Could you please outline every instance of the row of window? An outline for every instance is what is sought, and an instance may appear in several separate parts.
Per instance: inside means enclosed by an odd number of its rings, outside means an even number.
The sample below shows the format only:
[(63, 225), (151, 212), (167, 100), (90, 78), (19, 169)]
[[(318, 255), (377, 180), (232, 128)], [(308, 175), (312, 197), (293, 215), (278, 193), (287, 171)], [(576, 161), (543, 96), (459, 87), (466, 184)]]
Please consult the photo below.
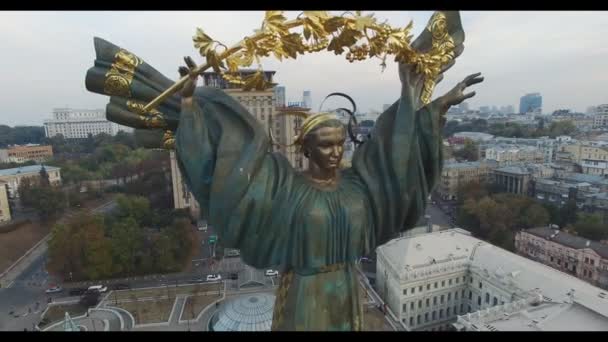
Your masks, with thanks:
[[(447, 302), (446, 299), (446, 293), (439, 296), (433, 296), (433, 306), (438, 305), (438, 298), (439, 300), (439, 305), (443, 304), (452, 300), (452, 292), (447, 293)], [(425, 299), (425, 307), (428, 308), (431, 306), (431, 297)], [(454, 300), (459, 300), (459, 291), (455, 291), (453, 296)], [(415, 310), (415, 301), (411, 301), (413, 302), (409, 302), (410, 310)], [(402, 304), (402, 311), (406, 313), (408, 302)], [(418, 300), (418, 308), (423, 308), (423, 300)], [(461, 298), (464, 298), (465, 290), (461, 290)]]
[[(447, 282), (448, 286), (452, 286), (454, 284), (459, 284), (460, 282), (460, 277), (457, 277), (453, 279), (448, 279)], [(409, 291), (412, 295), (416, 293), (416, 287), (412, 287)], [(434, 282), (433, 287), (433, 289), (438, 289), (439, 287), (439, 282)], [(440, 288), (444, 288), (446, 285), (446, 280), (442, 280), (440, 284), (442, 284)], [(425, 288), (421, 285), (419, 286), (418, 287), (418, 292), (422, 292)], [(408, 295), (408, 290), (409, 289), (403, 289), (403, 294), (404, 296)], [(426, 289), (427, 291), (431, 290), (431, 285), (430, 283), (426, 285)], [(462, 278), (462, 282), (464, 283), (466, 278), (464, 275)]]
[[(410, 327), (415, 325), (414, 323), (417, 325), (429, 323), (429, 321), (441, 320), (449, 318), (456, 315), (465, 313), (464, 310), (464, 304), (460, 304), (460, 307), (457, 306), (449, 307), (444, 311), (444, 309), (437, 310), (430, 312), (425, 313), (424, 315), (418, 314), (415, 321), (414, 320), (414, 316), (409, 317), (409, 323)], [(470, 305), (468, 307), (468, 312), (472, 311)], [(405, 324), (406, 318), (401, 319)], [(423, 322), (423, 317), (425, 318)], [(460, 311), (457, 310), (460, 309)]]

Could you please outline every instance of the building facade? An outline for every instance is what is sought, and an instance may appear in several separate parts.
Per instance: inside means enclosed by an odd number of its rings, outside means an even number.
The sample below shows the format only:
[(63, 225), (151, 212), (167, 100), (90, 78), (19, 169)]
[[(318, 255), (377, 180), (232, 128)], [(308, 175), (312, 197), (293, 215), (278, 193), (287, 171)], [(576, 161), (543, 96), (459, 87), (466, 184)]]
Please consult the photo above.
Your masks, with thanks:
[(491, 170), (497, 167), (497, 163), (492, 161), (479, 161), (477, 162), (449, 163), (444, 165), (439, 183), (436, 190), (442, 199), (447, 200), (457, 200), (457, 194), (459, 187), (467, 183), (475, 181), (482, 182), (487, 182), (491, 180)]
[(275, 106), (278, 107), (285, 107), (286, 105), (286, 88), (283, 86), (277, 86), (274, 88), (275, 98)]
[(48, 145), (39, 145), (30, 144), (19, 146), (20, 145), (12, 146), (8, 147), (7, 149), (3, 149), (0, 153), (0, 162), (6, 162), (23, 163), (32, 160), (41, 163), (46, 161), (52, 158), (53, 154), (52, 146)]
[(94, 136), (101, 133), (105, 133), (110, 135), (114, 135), (119, 131), (131, 131), (130, 128), (108, 121), (105, 116), (105, 110), (101, 109), (91, 110), (87, 109), (55, 108), (53, 111), (53, 118), (44, 121), (45, 133), (46, 137), (53, 137), (60, 134), (67, 139), (82, 139), (87, 138), (89, 134)]
[(520, 231), (515, 236), (515, 246), (518, 253), (527, 257), (564, 272), (572, 275), (593, 285), (608, 290), (608, 245), (593, 241), (558, 230), (551, 227), (539, 227)]
[(594, 119), (593, 124), (593, 128), (608, 128), (608, 104), (604, 104), (597, 106), (593, 107), (592, 111), (593, 119)]
[(505, 192), (523, 195), (529, 195), (529, 184), (533, 174), (524, 166), (517, 166), (513, 165), (499, 168), (492, 170), (493, 181)]
[(192, 218), (199, 218), (201, 213), (199, 204), (190, 191), (184, 179), (178, 166), (175, 151), (170, 151), (170, 161), (174, 208), (177, 209), (188, 209)]
[[(377, 249), (377, 267), (376, 282), (378, 292), (393, 312), (398, 313), (399, 317), (409, 330), (419, 331), (450, 330), (462, 330), (473, 329), (468, 323), (474, 317), (490, 312), (509, 310), (522, 301), (534, 298), (543, 304), (568, 298), (571, 289), (576, 289), (578, 304), (596, 311), (599, 305), (604, 317), (608, 318), (608, 303), (597, 303), (597, 297), (601, 289), (542, 264), (494, 246), (471, 236), (469, 232), (457, 228), (432, 233), (394, 239)], [(502, 330), (518, 330), (506, 328)]]
[[(38, 180), (40, 176), (40, 172), (42, 167), (41, 165), (33, 165), (29, 166), (26, 166), (15, 168), (0, 170), (0, 181), (5, 182), (9, 199), (19, 198), (18, 190), (19, 186), (23, 180), (28, 178)], [(61, 184), (61, 179), (60, 168), (49, 166), (44, 166), (49, 178), (50, 185), (57, 186)]]
[(497, 161), (500, 166), (504, 166), (516, 163), (526, 162), (537, 163), (543, 163), (546, 157), (544, 152), (536, 147), (528, 146), (523, 146), (511, 145), (509, 146), (494, 146), (485, 149), (485, 158), (491, 160)]
[(307, 108), (312, 108), (312, 98), (311, 91), (309, 90), (307, 90), (303, 92), (303, 106)]
[(520, 98), (520, 106), (519, 111), (521, 114), (530, 113), (536, 113), (540, 114), (542, 111), (542, 97), (540, 93), (530, 93), (525, 95)]
[(9, 206), (7, 187), (7, 182), (1, 181), (0, 182), (0, 223), (7, 222), (9, 222), (11, 219), (10, 204)]

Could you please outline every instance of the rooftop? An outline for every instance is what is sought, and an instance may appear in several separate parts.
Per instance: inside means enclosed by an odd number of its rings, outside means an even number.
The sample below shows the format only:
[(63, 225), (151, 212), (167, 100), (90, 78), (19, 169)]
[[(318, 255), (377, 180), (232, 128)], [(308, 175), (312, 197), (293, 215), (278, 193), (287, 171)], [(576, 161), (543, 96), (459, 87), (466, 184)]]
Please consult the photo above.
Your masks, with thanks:
[[(41, 168), (42, 165), (29, 165), (31, 166), (26, 166), (8, 169), (6, 169), (0, 170), (0, 177), (3, 176), (9, 176), (28, 173), (35, 173), (40, 172)], [(60, 170), (60, 168), (44, 165), (44, 166), (47, 171), (51, 171)]]
[(522, 166), (507, 166), (496, 169), (494, 170), (496, 171), (503, 172), (507, 173), (525, 175), (530, 174), (530, 172), (526, 167)]
[[(538, 315), (544, 317), (543, 330), (556, 330), (566, 322), (580, 322), (580, 325), (571, 325), (587, 330), (597, 330), (598, 324), (608, 328), (608, 299), (599, 296), (605, 291), (573, 276), (487, 243), (471, 236), (467, 231), (458, 228), (393, 240), (378, 248), (378, 254), (383, 256), (397, 270), (401, 270), (405, 275), (412, 266), (420, 269), (416, 272), (428, 274), (426, 267), (432, 266), (436, 263), (456, 261), (460, 264), (464, 261), (467, 268), (471, 271), (479, 274), (488, 279), (495, 279), (491, 282), (497, 286), (502, 285), (520, 299), (542, 295), (543, 302), (549, 304), (523, 312), (526, 325), (530, 322), (530, 315)], [(506, 304), (488, 309), (495, 313), (513, 309), (513, 305)], [(504, 326), (502, 330), (519, 330), (521, 322), (512, 321), (504, 324), (514, 324), (518, 326)], [(559, 305), (549, 305), (550, 303), (560, 304), (567, 303), (571, 305), (567, 308)], [(478, 311), (478, 315), (485, 315), (487, 310)], [(519, 311), (524, 308), (514, 307)]]
[(602, 257), (608, 258), (608, 245), (601, 244), (601, 243), (577, 236), (561, 231), (557, 231), (548, 227), (539, 227), (525, 230), (525, 232), (544, 238), (575, 249), (582, 249), (589, 248), (593, 250)]
[(273, 311), (275, 300), (275, 296), (267, 293), (254, 293), (254, 294), (239, 296), (231, 299), (222, 304), (222, 308), (212, 319), (212, 327), (213, 331), (270, 331), (272, 322)]

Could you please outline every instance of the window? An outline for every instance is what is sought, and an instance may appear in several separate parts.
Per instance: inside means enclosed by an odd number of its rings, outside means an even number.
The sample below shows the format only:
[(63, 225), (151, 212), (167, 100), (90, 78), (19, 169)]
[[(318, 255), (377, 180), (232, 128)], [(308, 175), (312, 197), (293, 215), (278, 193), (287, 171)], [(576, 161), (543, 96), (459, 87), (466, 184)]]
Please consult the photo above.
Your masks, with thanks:
[(452, 284), (452, 279), (449, 279), (448, 285), (451, 286)]
[(478, 300), (477, 303), (478, 301), (478, 306), (481, 306), (482, 300), (481, 296), (478, 296)]
[(470, 282), (472, 285), (473, 281), (473, 277), (471, 277)]
[(402, 309), (403, 313), (407, 312), (407, 303), (404, 303), (402, 307)]
[(454, 299), (457, 300), (458, 300), (458, 292), (457, 290), (454, 294)]
[(435, 320), (436, 318), (436, 311), (433, 311), (432, 314), (432, 320)]
[(428, 312), (424, 314), (425, 316), (425, 323), (428, 323), (429, 319), (429, 315)]
[(465, 304), (460, 304), (460, 312), (463, 313), (464, 305)]
[(427, 284), (427, 285), (426, 289), (429, 290), (430, 290), (430, 284)]
[(557, 264), (560, 265), (561, 265), (561, 259), (557, 259)]
[(594, 265), (594, 259), (590, 259), (591, 266), (592, 265)]
[(471, 307), (469, 304), (467, 307), (468, 311), (466, 312), (471, 312)]
[(469, 291), (469, 300), (472, 300), (472, 291)]
[(445, 287), (445, 280), (441, 282), (441, 286), (442, 288)]
[(465, 290), (463, 289), (461, 295), (463, 299), (465, 296)]
[(421, 292), (423, 291), (423, 287), (421, 286), (420, 285), (418, 291)]
[(455, 280), (456, 284), (459, 284), (459, 279), (461, 278), (457, 277)]
[(450, 315), (450, 309), (452, 308), (448, 307), (446, 310), (446, 316), (449, 317)]
[(435, 295), (433, 298), (433, 305), (437, 305), (437, 298)]
[(413, 301), (411, 302), (410, 303), (410, 309), (413, 310), (414, 310), (414, 305), (415, 305)]
[(489, 304), (490, 300), (490, 296), (489, 293), (486, 293), (485, 300), (485, 302)]
[(422, 300), (419, 300), (418, 303), (418, 308), (422, 308)]
[(456, 315), (457, 313), (457, 306), (454, 306), (453, 310), (453, 314)]
[(552, 263), (554, 260), (554, 259), (551, 255), (550, 260)]
[(414, 317), (410, 317), (410, 325), (411, 327), (414, 323)]
[(417, 315), (417, 324), (420, 324), (421, 322), (421, 316), (419, 315)]
[(428, 308), (430, 305), (430, 298), (427, 298), (426, 301), (426, 307)]
[(448, 293), (447, 296), (447, 301), (450, 301), (451, 299), (451, 293)]
[(405, 289), (404, 288), (403, 293), (404, 296), (407, 295), (407, 289)]
[(415, 292), (415, 287), (411, 288), (411, 294), (414, 294)]
[(439, 313), (439, 317), (440, 319), (443, 318), (443, 313), (444, 313), (443, 309), (440, 309)]
[(479, 282), (479, 288), (482, 289), (482, 282)]
[(440, 299), (440, 303), (443, 304), (444, 302), (444, 295), (441, 295)]
[(438, 285), (438, 284), (436, 281), (434, 284), (434, 288), (437, 289)]
[(493, 304), (495, 307), (498, 303), (498, 301), (496, 297), (493, 297)]

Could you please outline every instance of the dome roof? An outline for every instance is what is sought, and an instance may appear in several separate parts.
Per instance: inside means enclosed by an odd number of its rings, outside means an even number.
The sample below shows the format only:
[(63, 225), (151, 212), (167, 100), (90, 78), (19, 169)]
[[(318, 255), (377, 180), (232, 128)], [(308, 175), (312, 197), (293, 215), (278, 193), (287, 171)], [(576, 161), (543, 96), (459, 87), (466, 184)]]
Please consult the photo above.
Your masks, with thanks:
[(270, 331), (271, 327), (275, 297), (274, 295), (265, 293), (255, 293), (234, 298), (229, 300), (224, 303), (219, 311), (212, 320), (212, 331)]

